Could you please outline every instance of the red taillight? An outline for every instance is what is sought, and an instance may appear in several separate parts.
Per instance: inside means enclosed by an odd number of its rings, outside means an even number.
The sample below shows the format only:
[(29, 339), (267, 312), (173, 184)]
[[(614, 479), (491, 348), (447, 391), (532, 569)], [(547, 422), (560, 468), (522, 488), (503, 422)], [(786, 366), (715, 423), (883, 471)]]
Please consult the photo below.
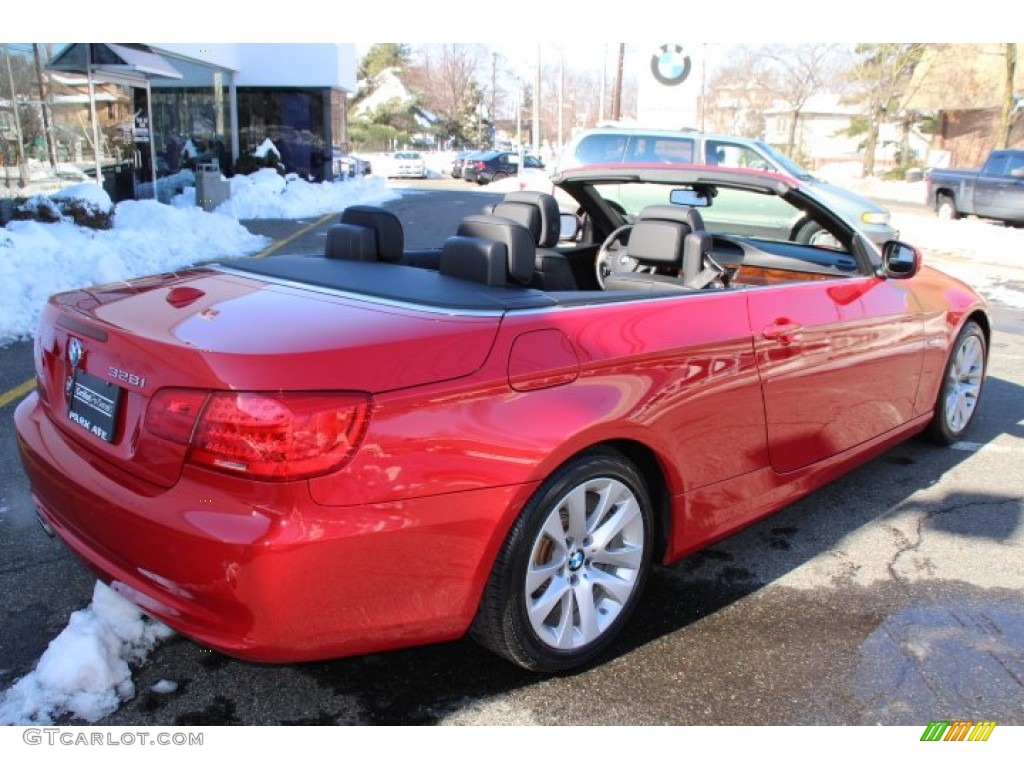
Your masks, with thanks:
[(209, 395), (207, 391), (168, 389), (157, 391), (152, 399), (146, 412), (145, 425), (151, 433), (176, 443), (186, 445), (190, 442), (196, 421)]
[(481, 170), (485, 168), (485, 163), (481, 161), (474, 161), (472, 164), (475, 170)]
[(194, 464), (225, 472), (263, 480), (295, 480), (324, 474), (339, 468), (351, 457), (364, 434), (369, 412), (369, 398), (362, 394), (201, 392), (186, 390), (163, 390), (155, 396), (147, 411), (146, 425), (153, 434), (190, 446), (189, 461)]

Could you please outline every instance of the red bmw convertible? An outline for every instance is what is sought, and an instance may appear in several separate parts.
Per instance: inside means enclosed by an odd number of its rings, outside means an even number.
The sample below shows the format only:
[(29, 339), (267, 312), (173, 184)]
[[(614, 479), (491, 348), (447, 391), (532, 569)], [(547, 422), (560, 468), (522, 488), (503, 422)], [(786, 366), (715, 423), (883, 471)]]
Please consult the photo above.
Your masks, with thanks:
[[(201, 643), (242, 658), (278, 662), (321, 659), (455, 639), (467, 634), (511, 662), (536, 670), (561, 671), (596, 660), (625, 627), (654, 565), (671, 563), (759, 519), (919, 432), (947, 445), (964, 435), (979, 404), (991, 329), (984, 301), (963, 283), (923, 265), (915, 248), (893, 240), (879, 252), (860, 232), (792, 179), (772, 174), (687, 166), (615, 166), (569, 170), (555, 179), (555, 195), (517, 191), (483, 214), (467, 216), (437, 249), (406, 250), (402, 222), (383, 208), (349, 207), (329, 230), (325, 254), (236, 260), (52, 297), (34, 347), (39, 388), (15, 412), (20, 451), (42, 522), (114, 588), (148, 613)], [(811, 244), (796, 241), (809, 222), (818, 230)]]

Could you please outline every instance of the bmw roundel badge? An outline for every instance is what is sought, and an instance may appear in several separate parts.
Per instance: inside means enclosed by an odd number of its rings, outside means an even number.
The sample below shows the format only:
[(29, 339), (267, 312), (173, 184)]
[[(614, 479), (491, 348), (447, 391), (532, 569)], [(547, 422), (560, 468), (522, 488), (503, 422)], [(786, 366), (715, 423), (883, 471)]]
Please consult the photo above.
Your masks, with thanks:
[(656, 80), (663, 85), (672, 86), (678, 85), (684, 82), (690, 74), (692, 65), (690, 57), (684, 53), (683, 47), (677, 44), (672, 45), (666, 44), (660, 47), (651, 58), (651, 71)]
[(78, 368), (82, 361), (84, 354), (83, 346), (79, 339), (72, 337), (68, 344), (68, 358), (70, 363), (73, 368)]

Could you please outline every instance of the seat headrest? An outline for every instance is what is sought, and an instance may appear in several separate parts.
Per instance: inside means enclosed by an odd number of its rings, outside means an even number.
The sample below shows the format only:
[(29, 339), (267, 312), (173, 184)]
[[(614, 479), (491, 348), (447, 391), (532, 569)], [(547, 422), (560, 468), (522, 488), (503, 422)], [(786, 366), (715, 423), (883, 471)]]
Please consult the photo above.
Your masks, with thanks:
[(526, 228), (530, 233), (535, 245), (539, 245), (542, 238), (542, 220), (540, 210), (535, 206), (525, 203), (503, 201), (493, 206), (491, 214), (512, 220)]
[(630, 232), (627, 246), (629, 256), (644, 264), (679, 267), (682, 263), (684, 239), (691, 231), (688, 225), (680, 222), (654, 219), (650, 220), (638, 220)]
[(637, 218), (641, 220), (651, 219), (680, 222), (689, 226), (692, 231), (704, 230), (704, 223), (698, 210), (689, 206), (665, 204), (647, 206), (641, 210)]
[(391, 212), (381, 208), (370, 206), (356, 205), (347, 207), (342, 213), (341, 222), (345, 224), (351, 224), (369, 228), (374, 230), (376, 234), (379, 260), (391, 262), (400, 262), (404, 249), (404, 233), (402, 225), (397, 216)]
[(378, 257), (377, 237), (373, 229), (361, 226), (341, 223), (332, 225), (328, 228), (325, 247), (325, 254), (327, 258), (355, 261), (377, 261)]
[(537, 245), (544, 248), (553, 248), (558, 244), (561, 226), (559, 205), (556, 198), (550, 194), (534, 191), (514, 191), (505, 195), (503, 202), (530, 204), (539, 210), (541, 219), (540, 230)]
[(513, 281), (526, 285), (530, 283), (535, 269), (536, 248), (532, 235), (526, 228), (514, 221), (498, 216), (481, 214), (466, 217), (460, 223), (456, 233), (460, 236), (478, 237), (503, 243), (507, 249), (507, 271)]
[(503, 243), (479, 237), (453, 236), (444, 241), (438, 270), (442, 274), (489, 285), (505, 286), (508, 282), (507, 249)]

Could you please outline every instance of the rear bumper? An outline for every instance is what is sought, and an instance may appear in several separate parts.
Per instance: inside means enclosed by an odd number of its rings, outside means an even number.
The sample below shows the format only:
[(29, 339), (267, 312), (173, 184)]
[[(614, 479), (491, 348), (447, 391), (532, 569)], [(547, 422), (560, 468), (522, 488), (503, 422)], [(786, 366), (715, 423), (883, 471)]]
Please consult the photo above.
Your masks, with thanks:
[(42, 520), (101, 577), (150, 615), (204, 645), (248, 660), (286, 662), (330, 658), (453, 639), (463, 635), (473, 617), (508, 515), (525, 489), (514, 486), (362, 506), (325, 507), (312, 502), (306, 482), (283, 484), (253, 483), (186, 467), (174, 488), (162, 489), (128, 483), (62, 436), (31, 394), (17, 409), (15, 418), (21, 455)]

